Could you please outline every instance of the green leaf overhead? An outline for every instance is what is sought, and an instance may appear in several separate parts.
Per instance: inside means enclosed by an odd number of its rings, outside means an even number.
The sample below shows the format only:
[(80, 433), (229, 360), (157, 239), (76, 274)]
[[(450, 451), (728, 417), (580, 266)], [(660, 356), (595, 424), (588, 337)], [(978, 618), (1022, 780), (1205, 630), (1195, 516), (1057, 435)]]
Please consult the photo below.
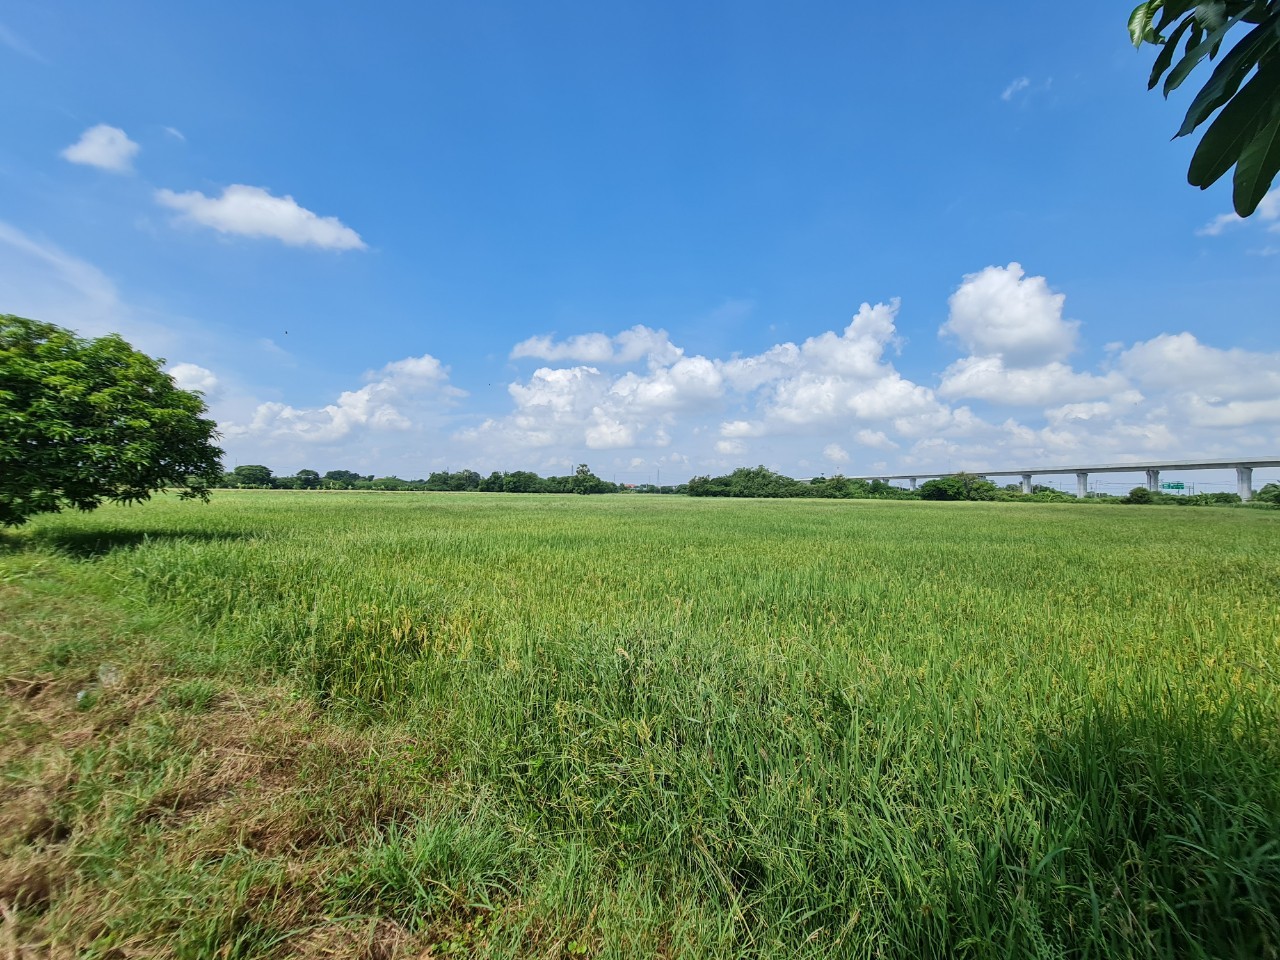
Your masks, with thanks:
[(1203, 189), (1215, 182), (1235, 164), (1252, 143), (1280, 112), (1280, 70), (1274, 69), (1255, 75), (1222, 110), (1205, 133), (1192, 158), (1188, 173), (1188, 182)]
[[(1205, 36), (1188, 49), (1185, 55), (1171, 71), (1164, 84), (1163, 91), (1166, 97), (1174, 90), (1178, 88), (1194, 68), (1206, 57), (1215, 55), (1222, 41), (1230, 29), (1240, 22), (1247, 10), (1242, 11)], [(1172, 47), (1176, 42), (1171, 38), (1168, 45)], [(1195, 21), (1188, 19), (1184, 24)]]
[(1178, 42), (1184, 32), (1191, 27), (1194, 21), (1188, 18), (1178, 25), (1163, 46), (1154, 63), (1148, 84), (1148, 90), (1153, 89), (1159, 82), (1161, 77), (1169, 68), (1176, 51)]
[(1244, 80), (1262, 59), (1274, 56), (1280, 44), (1280, 9), (1253, 30), (1223, 59), (1192, 102), (1176, 137), (1186, 136), (1234, 95)]
[(1280, 167), (1280, 117), (1277, 117), (1252, 141), (1242, 154), (1236, 166), (1233, 196), (1234, 206), (1244, 217), (1254, 212), (1265, 195), (1275, 174)]
[[(1134, 8), (1129, 21), (1129, 34), (1136, 47), (1148, 43), (1159, 47), (1150, 75), (1149, 89), (1164, 79), (1163, 92), (1167, 96), (1181, 86), (1203, 63), (1216, 59), (1241, 24), (1254, 25), (1230, 48), (1193, 99), (1174, 138), (1186, 136), (1208, 122), (1188, 169), (1188, 182), (1204, 190), (1235, 166), (1233, 204), (1240, 217), (1251, 214), (1270, 188), (1280, 168), (1280, 154), (1275, 137), (1280, 116), (1280, 0), (1217, 0), (1210, 2), (1148, 0)], [(1180, 59), (1176, 48), (1185, 39)]]
[(1131, 13), (1128, 26), (1131, 39), (1135, 46), (1140, 46), (1143, 42), (1153, 43), (1158, 42), (1158, 36), (1153, 28), (1153, 18), (1163, 4), (1161, 0), (1149, 0), (1139, 4)]

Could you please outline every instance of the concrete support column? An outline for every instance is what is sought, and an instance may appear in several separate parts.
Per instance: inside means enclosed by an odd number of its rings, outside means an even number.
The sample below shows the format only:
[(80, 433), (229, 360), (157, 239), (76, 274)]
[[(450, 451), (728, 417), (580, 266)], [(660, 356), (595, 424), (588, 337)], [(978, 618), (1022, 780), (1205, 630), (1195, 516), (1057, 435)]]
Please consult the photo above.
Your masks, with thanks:
[(1077, 498), (1086, 498), (1088, 489), (1088, 472), (1076, 472), (1077, 486)]
[(1146, 486), (1148, 490), (1154, 493), (1159, 491), (1159, 470), (1153, 468), (1145, 470), (1146, 478)]
[(1032, 474), (1021, 474), (1022, 493), (1029, 495), (1033, 492), (1032, 478)]
[(1235, 466), (1238, 488), (1238, 493), (1243, 501), (1249, 501), (1252, 496), (1252, 474), (1253, 468), (1244, 466)]
[(917, 489), (917, 478), (913, 477), (910, 480), (910, 489), (915, 490)]

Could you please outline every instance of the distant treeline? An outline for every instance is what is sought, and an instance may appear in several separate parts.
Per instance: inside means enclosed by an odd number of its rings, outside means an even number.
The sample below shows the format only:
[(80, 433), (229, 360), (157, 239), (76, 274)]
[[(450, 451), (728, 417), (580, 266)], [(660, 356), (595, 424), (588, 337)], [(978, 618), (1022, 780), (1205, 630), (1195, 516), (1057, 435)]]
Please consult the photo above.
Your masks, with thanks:
[(927, 481), (914, 490), (896, 486), (879, 479), (848, 478), (840, 475), (798, 481), (760, 466), (753, 468), (739, 468), (727, 475), (715, 477), (702, 476), (691, 479), (687, 486), (689, 496), (723, 497), (926, 500), (993, 500), (1026, 499), (1036, 501), (1071, 500), (1076, 499), (1047, 487), (1037, 487), (1032, 495), (1022, 494), (1018, 485), (1001, 488), (982, 477), (960, 474)]
[[(892, 485), (884, 481), (836, 476), (797, 480), (760, 466), (753, 468), (739, 468), (727, 475), (715, 477), (702, 476), (691, 479), (687, 485), (687, 495), (710, 497), (868, 499), (914, 499), (944, 501), (1002, 501), (1155, 504), (1185, 506), (1239, 505), (1241, 498), (1236, 493), (1208, 493), (1189, 495), (1173, 495), (1148, 491), (1145, 487), (1136, 487), (1125, 497), (1091, 493), (1083, 500), (1047, 486), (1034, 485), (1029, 495), (1016, 483), (1000, 486), (980, 476), (962, 473), (929, 480), (914, 490)], [(1280, 485), (1271, 483), (1256, 493), (1257, 502), (1280, 504)]]
[[(335, 469), (322, 474), (305, 468), (293, 475), (277, 476), (265, 465), (242, 465), (223, 475), (222, 488), (277, 489), (601, 494), (608, 493), (684, 494), (701, 497), (859, 499), (1153, 504), (1180, 506), (1208, 506), (1238, 504), (1242, 501), (1236, 493), (1166, 494), (1135, 487), (1125, 497), (1092, 492), (1083, 500), (1048, 486), (1034, 485), (1029, 495), (1016, 483), (1000, 486), (981, 476), (961, 473), (929, 480), (912, 490), (883, 481), (836, 476), (796, 480), (762, 466), (739, 468), (724, 476), (696, 476), (686, 484), (662, 486), (652, 484), (624, 485), (602, 480), (582, 463), (572, 475), (544, 477), (528, 471), (493, 472), (486, 477), (473, 470), (434, 472), (425, 479), (404, 479), (393, 476), (379, 477)], [(1255, 494), (1254, 503), (1280, 506), (1280, 484), (1269, 483)]]
[(486, 477), (473, 470), (434, 472), (425, 479), (405, 479), (394, 476), (377, 477), (346, 470), (331, 470), (323, 474), (306, 468), (292, 475), (275, 476), (269, 467), (261, 465), (242, 465), (224, 474), (221, 487), (235, 489), (369, 490), (406, 491), (603, 494), (608, 493), (685, 493), (685, 486), (622, 485), (603, 480), (594, 474), (586, 464), (581, 464), (573, 475), (544, 477), (529, 471), (493, 472)]

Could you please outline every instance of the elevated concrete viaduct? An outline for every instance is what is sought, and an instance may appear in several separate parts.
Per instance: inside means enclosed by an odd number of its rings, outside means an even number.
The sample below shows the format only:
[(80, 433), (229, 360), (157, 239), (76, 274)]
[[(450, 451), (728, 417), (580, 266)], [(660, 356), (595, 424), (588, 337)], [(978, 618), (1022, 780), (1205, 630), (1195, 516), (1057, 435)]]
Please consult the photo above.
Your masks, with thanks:
[[(1089, 474), (1096, 473), (1126, 473), (1145, 472), (1147, 490), (1158, 491), (1161, 471), (1235, 469), (1238, 493), (1245, 502), (1252, 497), (1252, 473), (1255, 468), (1280, 467), (1280, 457), (1268, 458), (1240, 458), (1209, 460), (1145, 462), (1025, 469), (973, 470), (962, 472), (974, 475), (991, 477), (1020, 476), (1023, 491), (1031, 494), (1033, 476), (1075, 475), (1077, 482), (1077, 497), (1086, 497)], [(957, 475), (960, 471), (933, 473), (922, 471), (908, 474), (888, 475), (882, 474), (861, 476), (866, 480), (907, 480), (915, 490), (918, 480)]]

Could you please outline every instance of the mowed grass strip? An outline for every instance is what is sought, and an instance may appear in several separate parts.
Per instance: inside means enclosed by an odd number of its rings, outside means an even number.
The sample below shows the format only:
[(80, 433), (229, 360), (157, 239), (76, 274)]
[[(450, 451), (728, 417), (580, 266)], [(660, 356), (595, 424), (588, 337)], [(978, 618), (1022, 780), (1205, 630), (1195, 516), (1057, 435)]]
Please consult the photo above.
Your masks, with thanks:
[[(487, 956), (888, 957), (1275, 956), (1280, 948), (1280, 750), (1276, 738), (1280, 627), (1280, 512), (1046, 505), (758, 501), (472, 495), (218, 494), (211, 507), (169, 503), (45, 519), (7, 538), (6, 570), (55, 563), (60, 576), (90, 580), (124, 616), (161, 623), (147, 648), (171, 683), (207, 682), (229, 692), (280, 683), (335, 736), (372, 736), (323, 766), (347, 771), (363, 749), (396, 800), (393, 814), (353, 813), (343, 830), (302, 842), (314, 867), (309, 883), (270, 887), (296, 920), (242, 935), (230, 956), (317, 950), (332, 922), (391, 924), (400, 947)], [(236, 869), (252, 843), (214, 851), (201, 875)], [(164, 887), (147, 899), (156, 925), (169, 906)], [(154, 822), (130, 812), (119, 829), (155, 832)], [(392, 735), (407, 746), (388, 755), (374, 746)], [(69, 892), (94, 862), (78, 861)], [(113, 709), (108, 694), (85, 715)], [(181, 752), (186, 729), (166, 740)], [(76, 654), (82, 672), (98, 653)]]

